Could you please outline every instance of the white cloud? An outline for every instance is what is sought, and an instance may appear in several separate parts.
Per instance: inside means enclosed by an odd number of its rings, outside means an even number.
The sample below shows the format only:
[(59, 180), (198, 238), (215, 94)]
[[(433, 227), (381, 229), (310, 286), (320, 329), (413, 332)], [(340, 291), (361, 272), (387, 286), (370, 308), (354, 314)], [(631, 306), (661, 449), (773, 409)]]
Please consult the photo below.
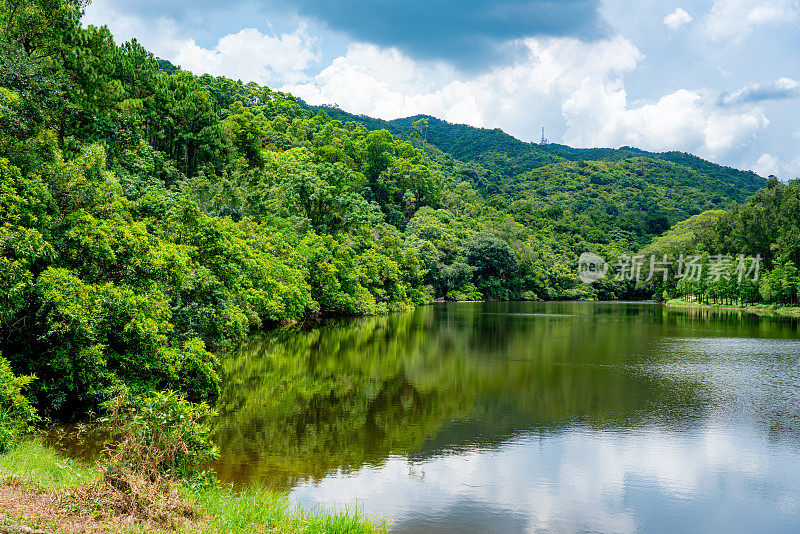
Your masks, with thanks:
[(634, 69), (642, 56), (634, 45), (621, 37), (589, 44), (573, 39), (528, 39), (520, 43), (528, 49), (527, 60), (473, 77), (465, 77), (446, 64), (417, 62), (397, 51), (364, 44), (351, 44), (346, 55), (336, 59), (309, 83), (283, 87), (312, 103), (335, 103), (350, 111), (386, 118), (393, 118), (427, 112), (453, 122), (462, 122), (476, 126), (495, 127), (501, 126), (512, 134), (531, 139), (545, 116), (559, 116), (559, 108), (564, 97), (585, 80), (601, 80)]
[(453, 82), (457, 71), (443, 63), (418, 63), (394, 49), (382, 49), (374, 45), (353, 44), (348, 47), (347, 54), (334, 60), (308, 83), (289, 85), (282, 88), (314, 104), (336, 104), (351, 112), (368, 114), (381, 118), (390, 118), (422, 112), (438, 113), (442, 117), (471, 123), (480, 122), (480, 117), (466, 111), (470, 107), (468, 95), (459, 90), (458, 82)]
[(315, 41), (302, 21), (293, 32), (271, 36), (265, 34), (254, 28), (245, 28), (237, 32), (220, 37), (213, 48), (204, 48), (186, 34), (176, 21), (168, 17), (161, 17), (155, 20), (148, 20), (135, 16), (122, 14), (107, 2), (100, 1), (90, 4), (83, 19), (83, 24), (108, 25), (118, 42), (136, 37), (155, 54), (199, 75), (208, 73), (270, 85), (301, 82), (308, 78), (304, 71), (318, 58)]
[(780, 174), (775, 174), (785, 181), (800, 178), (800, 130), (796, 130), (793, 134), (793, 141), (790, 152), (792, 155), (788, 157), (780, 158), (776, 158), (779, 164), (779, 170)]
[(742, 42), (756, 27), (771, 24), (796, 24), (800, 18), (800, 2), (796, 0), (716, 0), (712, 7), (705, 24), (706, 33), (713, 40), (724, 40), (736, 42)]
[(304, 72), (317, 57), (313, 50), (314, 41), (308, 34), (304, 25), (300, 25), (295, 32), (271, 37), (253, 28), (246, 28), (235, 34), (230, 34), (220, 38), (214, 49), (208, 49), (198, 46), (194, 40), (185, 41), (179, 45), (174, 61), (182, 67), (197, 74), (209, 73), (247, 81), (254, 81), (262, 84), (295, 83), (308, 79)]
[(678, 30), (682, 26), (691, 22), (693, 18), (689, 13), (682, 8), (678, 7), (672, 12), (665, 16), (663, 20), (664, 24), (674, 31)]
[(779, 163), (778, 158), (770, 154), (764, 153), (759, 158), (752, 170), (761, 176), (767, 177), (767, 176), (779, 174)]
[(794, 150), (789, 151), (791, 155), (784, 154), (762, 153), (758, 158), (755, 164), (750, 164), (749, 168), (761, 176), (766, 177), (773, 175), (784, 181), (800, 178), (800, 154), (800, 135), (800, 130), (796, 130), (793, 135), (794, 139)]
[(800, 157), (797, 157), (789, 162), (785, 167), (784, 173), (781, 177), (785, 179), (785, 180), (800, 179)]
[(394, 49), (383, 49), (369, 44), (354, 44), (349, 46), (346, 55), (335, 59), (309, 83), (285, 86), (284, 89), (314, 104), (337, 104), (349, 111), (388, 119), (424, 112), (438, 115), (445, 119), (479, 125), (483, 124), (483, 118), (475, 103), (475, 95), (470, 95), (464, 83), (457, 80), (454, 69), (442, 63), (418, 63)]
[(683, 150), (716, 160), (721, 159), (750, 139), (757, 130), (767, 126), (768, 122), (762, 110), (755, 107), (741, 111), (733, 112), (717, 107), (714, 95), (682, 89), (662, 97), (656, 102), (635, 107), (629, 106), (624, 88), (618, 82), (599, 87), (588, 85), (577, 91), (562, 106), (569, 127), (565, 136), (565, 142), (579, 146), (614, 146), (627, 145), (656, 151), (667, 150)]
[(779, 99), (792, 98), (800, 97), (800, 81), (785, 77), (781, 77), (774, 82), (766, 83), (753, 83), (741, 88), (734, 92), (723, 96), (722, 101), (727, 105), (734, 105), (742, 103)]
[(82, 22), (86, 25), (108, 25), (116, 41), (121, 42), (135, 38), (147, 48), (159, 57), (168, 58), (174, 58), (182, 44), (189, 39), (179, 37), (179, 31), (175, 21), (167, 17), (162, 17), (152, 20), (145, 20), (136, 16), (123, 14), (104, 2), (93, 2), (87, 7)]
[(528, 39), (523, 42), (529, 52), (526, 60), (476, 77), (464, 77), (447, 65), (416, 62), (396, 50), (361, 44), (351, 45), (346, 55), (336, 59), (310, 82), (282, 87), (312, 103), (335, 103), (350, 111), (388, 119), (424, 113), (481, 127), (499, 127), (525, 139), (536, 140), (541, 123), (556, 120), (567, 126), (563, 140), (568, 144), (583, 147), (629, 145), (651, 150), (684, 150), (718, 160), (731, 154), (749, 141), (754, 133), (769, 124), (762, 109), (753, 105), (732, 109), (719, 105), (719, 96), (709, 91), (676, 90), (653, 103), (639, 104), (630, 102), (623, 81), (624, 74), (635, 69), (644, 57), (634, 45), (621, 36), (591, 44), (571, 39)]

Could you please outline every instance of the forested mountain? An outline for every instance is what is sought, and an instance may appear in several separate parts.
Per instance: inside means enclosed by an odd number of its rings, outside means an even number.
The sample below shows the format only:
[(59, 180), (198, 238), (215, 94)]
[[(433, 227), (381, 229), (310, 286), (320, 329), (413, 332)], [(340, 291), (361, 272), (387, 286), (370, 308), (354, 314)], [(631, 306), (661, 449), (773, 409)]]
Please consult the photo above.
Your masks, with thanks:
[[(540, 236), (555, 236), (552, 249), (560, 249), (560, 258), (575, 257), (585, 250), (595, 250), (613, 259), (623, 252), (640, 250), (653, 238), (677, 223), (704, 211), (732, 207), (765, 186), (766, 180), (751, 172), (721, 166), (691, 155), (677, 152), (653, 153), (627, 147), (619, 149), (575, 149), (562, 145), (525, 143), (497, 129), (484, 129), (450, 123), (428, 116), (417, 116), (389, 121), (351, 114), (337, 108), (305, 106), (316, 113), (323, 112), (340, 120), (356, 121), (373, 130), (385, 130), (422, 148), (440, 167), (445, 175), (455, 182), (468, 183), (479, 193), (488, 206), (510, 216), (525, 229)], [(618, 285), (614, 290), (618, 296), (627, 291)]]
[(253, 330), (322, 314), (378, 314), (436, 300), (500, 299), (611, 298), (649, 294), (626, 283), (579, 284), (575, 270), (578, 254), (592, 249), (610, 260), (637, 250), (676, 222), (708, 209), (730, 207), (763, 184), (760, 178), (681, 155), (654, 155), (632, 150), (577, 151), (554, 145), (541, 147), (523, 143), (503, 133), (412, 118), (387, 123), (308, 108), (291, 96), (256, 84), (185, 72), (155, 57), (135, 41), (117, 45), (106, 27), (81, 27), (81, 1), (39, 0), (18, 4), (0, 3), (0, 334), (3, 354), (15, 373), (39, 377), (31, 387), (44, 414), (75, 417), (95, 408), (122, 384), (142, 390), (175, 388), (193, 400), (214, 399), (219, 389), (213, 349), (242, 341)]
[[(714, 183), (708, 189), (725, 197), (740, 202), (765, 185), (765, 179), (750, 171), (743, 171), (715, 164), (690, 154), (678, 152), (653, 153), (630, 147), (615, 149), (604, 148), (578, 149), (558, 144), (548, 144), (526, 143), (498, 129), (487, 129), (458, 124), (452, 124), (434, 117), (422, 115), (387, 121), (351, 114), (337, 108), (326, 106), (315, 107), (309, 106), (311, 110), (324, 111), (333, 118), (345, 121), (359, 121), (369, 129), (386, 129), (396, 136), (405, 139), (420, 138), (463, 164), (471, 164), (481, 169), (477, 173), (492, 177), (492, 182), (500, 182), (544, 165), (562, 162), (598, 161), (615, 162), (632, 158), (650, 158), (651, 171), (660, 164), (666, 162), (679, 164), (698, 173), (691, 178), (708, 180)], [(500, 183), (489, 183), (476, 184), (485, 188), (500, 187)]]

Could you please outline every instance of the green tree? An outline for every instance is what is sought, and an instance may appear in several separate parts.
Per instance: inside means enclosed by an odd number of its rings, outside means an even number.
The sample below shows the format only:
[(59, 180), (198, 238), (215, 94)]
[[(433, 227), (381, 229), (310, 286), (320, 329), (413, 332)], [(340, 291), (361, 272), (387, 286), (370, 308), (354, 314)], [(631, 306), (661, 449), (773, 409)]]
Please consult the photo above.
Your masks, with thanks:
[(6, 452), (10, 448), (28, 431), (33, 423), (38, 419), (36, 412), (22, 393), (22, 390), (28, 386), (35, 377), (29, 376), (15, 376), (12, 372), (8, 362), (0, 355), (0, 453)]

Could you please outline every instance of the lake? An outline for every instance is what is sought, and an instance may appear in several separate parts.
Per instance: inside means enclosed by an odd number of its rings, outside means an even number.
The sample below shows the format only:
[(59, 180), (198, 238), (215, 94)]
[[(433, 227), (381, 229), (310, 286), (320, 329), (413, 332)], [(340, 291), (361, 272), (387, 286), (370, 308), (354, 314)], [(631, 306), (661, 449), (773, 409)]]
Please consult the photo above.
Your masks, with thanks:
[(295, 502), (330, 509), (359, 505), (369, 514), (389, 518), (396, 533), (577, 532), (800, 532), (800, 342), (797, 319), (694, 309), (672, 309), (649, 303), (442, 303), (388, 316), (289, 326), (259, 336), (223, 359), (224, 388), (216, 438), (223, 454), (215, 467), (222, 480), (240, 485), (256, 481), (287, 491)]

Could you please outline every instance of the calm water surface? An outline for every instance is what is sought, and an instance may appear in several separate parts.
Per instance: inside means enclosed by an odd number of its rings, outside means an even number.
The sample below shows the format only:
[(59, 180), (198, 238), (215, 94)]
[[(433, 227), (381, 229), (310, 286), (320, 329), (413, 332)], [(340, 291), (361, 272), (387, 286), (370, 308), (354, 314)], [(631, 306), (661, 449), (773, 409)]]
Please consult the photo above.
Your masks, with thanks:
[(555, 303), (437, 304), (404, 314), (285, 328), (254, 339), (224, 361), (225, 385), (217, 436), (223, 455), (216, 467), (221, 479), (236, 483), (261, 482), (289, 491), (292, 499), (305, 505), (336, 509), (359, 502), (368, 514), (390, 518), (396, 533), (637, 532), (800, 532), (800, 339), (796, 320), (694, 310), (674, 310), (651, 304)]

